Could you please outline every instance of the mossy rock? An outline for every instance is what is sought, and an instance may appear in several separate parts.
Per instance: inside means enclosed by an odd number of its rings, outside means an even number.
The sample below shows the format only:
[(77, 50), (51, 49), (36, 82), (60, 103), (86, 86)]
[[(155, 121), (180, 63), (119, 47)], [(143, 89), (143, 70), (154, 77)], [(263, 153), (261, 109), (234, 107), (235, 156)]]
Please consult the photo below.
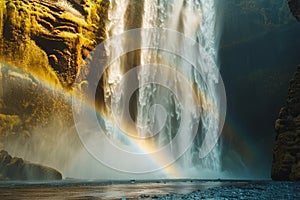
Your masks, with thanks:
[(2, 150), (0, 153), (0, 173), (1, 175), (0, 180), (61, 180), (62, 178), (62, 174), (56, 170), (52, 168), (44, 166), (37, 164), (33, 164), (28, 162), (24, 162), (23, 159), (15, 157), (11, 157), (6, 151)]

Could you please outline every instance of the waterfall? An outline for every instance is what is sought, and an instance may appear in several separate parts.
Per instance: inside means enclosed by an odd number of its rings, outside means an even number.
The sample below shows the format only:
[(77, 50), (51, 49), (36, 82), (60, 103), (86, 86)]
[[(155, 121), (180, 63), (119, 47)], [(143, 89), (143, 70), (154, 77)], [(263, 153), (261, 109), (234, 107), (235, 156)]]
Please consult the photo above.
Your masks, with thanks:
[[(103, 82), (104, 106), (107, 113), (112, 114), (111, 105), (115, 106), (118, 117), (123, 116), (133, 118), (134, 127), (122, 128), (123, 134), (148, 140), (154, 148), (158, 149), (171, 142), (180, 128), (182, 117), (182, 109), (188, 110), (189, 123), (182, 129), (185, 133), (180, 140), (188, 140), (191, 131), (195, 131), (196, 115), (192, 108), (184, 108), (173, 93), (180, 93), (185, 95), (188, 88), (181, 81), (179, 75), (164, 71), (164, 83), (174, 85), (174, 91), (170, 91), (166, 88), (156, 84), (145, 84), (157, 79), (158, 75), (163, 72), (159, 67), (142, 67), (149, 65), (171, 66), (190, 80), (195, 86), (202, 104), (198, 107), (202, 108), (198, 132), (193, 143), (175, 164), (179, 166), (183, 174), (187, 174), (189, 170), (199, 171), (208, 169), (215, 172), (221, 172), (221, 149), (220, 142), (215, 142), (219, 136), (219, 128), (223, 125), (224, 111), (224, 94), (217, 94), (219, 90), (215, 83), (220, 84), (218, 71), (213, 70), (217, 57), (218, 40), (216, 32), (216, 0), (147, 0), (143, 1), (127, 0), (111, 0), (106, 27), (108, 40), (129, 30), (137, 28), (145, 29), (150, 28), (161, 28), (174, 30), (179, 32), (191, 39), (198, 42), (198, 53), (189, 52), (201, 67), (202, 72), (201, 76), (188, 62), (176, 55), (156, 49), (141, 49), (130, 52), (112, 62), (104, 74)], [(128, 83), (121, 81), (123, 76), (136, 66), (141, 66), (134, 72), (139, 85), (138, 90), (130, 95), (126, 94), (115, 94), (117, 85), (122, 82), (122, 86), (118, 92), (127, 91)], [(123, 40), (117, 40), (117, 44), (105, 46), (105, 51), (110, 57), (114, 57), (124, 50), (126, 45), (132, 45), (128, 42)], [(124, 138), (110, 121), (104, 125), (107, 135), (114, 140), (119, 140), (124, 143)], [(135, 43), (153, 45), (161, 40), (157, 36), (145, 34)], [(130, 116), (126, 116), (126, 111), (122, 110), (123, 98), (131, 98)], [(184, 41), (173, 38), (170, 34), (167, 41), (180, 47)], [(182, 151), (187, 148), (179, 144), (171, 145), (171, 152)], [(207, 114), (210, 104), (215, 105), (221, 114), (215, 113)], [(188, 105), (191, 98), (188, 93), (182, 100)], [(208, 155), (201, 155), (201, 149), (207, 149)], [(127, 119), (121, 119), (122, 123), (128, 124)], [(210, 59), (214, 61), (209, 63), (211, 67), (205, 62)], [(201, 98), (201, 92), (205, 93), (205, 98)]]
[[(215, 0), (147, 0), (143, 1), (129, 0), (110, 0), (106, 27), (107, 39), (99, 45), (91, 55), (92, 59), (88, 61), (90, 74), (85, 82), (89, 84), (84, 95), (80, 94), (75, 96), (84, 96), (84, 103), (80, 103), (77, 98), (73, 99), (73, 112), (76, 129), (83, 144), (90, 154), (107, 167), (117, 170), (116, 174), (125, 174), (137, 175), (143, 178), (181, 178), (185, 177), (212, 178), (220, 177), (221, 165), (221, 148), (219, 138), (224, 121), (226, 108), (225, 90), (216, 63), (217, 58), (216, 15), (216, 9)], [(82, 78), (77, 78), (76, 84), (82, 85)], [(93, 107), (84, 106), (79, 109), (78, 105), (93, 105)]]
[[(34, 162), (52, 166), (61, 171), (64, 177), (102, 179), (119, 179), (200, 178), (221, 178), (221, 143), (218, 139), (224, 122), (226, 107), (226, 101), (223, 83), (216, 65), (218, 44), (216, 29), (216, 0), (110, 0), (106, 24), (106, 38), (86, 59), (75, 81), (72, 95), (72, 112), (69, 107), (70, 94), (45, 84), (45, 93), (54, 95), (55, 106), (69, 115), (73, 112), (74, 126), (69, 127), (61, 118), (54, 118), (48, 126), (35, 130), (26, 146), (22, 146), (23, 138), (9, 142), (8, 151), (15, 155)], [(0, 99), (5, 91), (0, 86)], [(36, 149), (42, 149), (37, 153)]]

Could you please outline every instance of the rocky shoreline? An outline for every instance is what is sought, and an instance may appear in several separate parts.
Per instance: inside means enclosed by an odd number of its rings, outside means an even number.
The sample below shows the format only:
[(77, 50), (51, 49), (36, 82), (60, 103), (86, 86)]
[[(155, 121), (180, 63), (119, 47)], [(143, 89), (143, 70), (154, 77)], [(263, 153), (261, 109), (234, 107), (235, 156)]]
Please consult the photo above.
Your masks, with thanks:
[(179, 199), (177, 200), (184, 199), (224, 199), (228, 200), (233, 199), (300, 199), (300, 182), (283, 182), (265, 181), (262, 182), (255, 182), (242, 185), (238, 185), (224, 186), (219, 187), (211, 188), (207, 190), (201, 190), (193, 192), (189, 194), (170, 194), (165, 196), (141, 195), (138, 199), (157, 199), (164, 200)]

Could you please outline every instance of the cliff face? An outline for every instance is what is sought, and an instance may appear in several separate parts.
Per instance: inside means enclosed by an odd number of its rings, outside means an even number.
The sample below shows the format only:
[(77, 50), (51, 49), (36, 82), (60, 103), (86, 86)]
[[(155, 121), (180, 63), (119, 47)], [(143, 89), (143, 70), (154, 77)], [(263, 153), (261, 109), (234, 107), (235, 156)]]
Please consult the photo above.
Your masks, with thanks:
[(105, 38), (104, 25), (107, 13), (107, 9), (109, 2), (105, 0), (0, 0), (0, 122), (1, 126), (0, 139), (1, 144), (1, 138), (24, 130), (28, 130), (37, 125), (42, 126), (47, 125), (53, 115), (65, 115), (65, 120), (70, 119), (71, 112), (67, 101), (62, 97), (72, 90), (75, 78), (81, 66), (85, 64), (85, 60), (89, 53)]
[[(74, 88), (73, 84), (76, 76), (81, 66), (85, 66), (86, 59), (88, 55), (105, 37), (105, 23), (109, 1), (105, 0), (0, 0), (0, 149), (9, 149), (13, 141), (25, 141), (21, 144), (25, 146), (31, 139), (35, 130), (46, 128), (55, 124), (55, 128), (64, 127), (67, 129), (72, 125), (72, 114), (69, 95)], [(0, 174), (7, 173), (2, 170), (0, 157)], [(49, 135), (44, 134), (45, 140), (49, 140)], [(36, 166), (26, 165), (32, 170)], [(26, 176), (25, 172), (20, 172), (22, 177)], [(5, 169), (12, 172), (14, 167)], [(22, 163), (19, 161), (20, 167), (24, 168)], [(14, 161), (10, 166), (15, 166)]]
[[(297, 70), (294, 76), (290, 82), (290, 86), (288, 91), (288, 95), (285, 107), (280, 110), (279, 117), (275, 124), (275, 129), (277, 133), (273, 153), (273, 159), (271, 176), (273, 180), (300, 180), (300, 66), (298, 66)], [(296, 18), (300, 21), (300, 1), (296, 0), (287, 0), (291, 11)]]
[(299, 22), (300, 20), (300, 1), (298, 0), (287, 0), (289, 6), (292, 13), (296, 18)]
[(274, 148), (273, 153), (272, 179), (277, 180), (300, 180), (300, 66), (298, 66), (297, 71), (294, 76), (290, 83), (286, 105), (286, 106), (282, 108), (279, 114), (279, 118), (280, 119), (276, 120), (275, 127), (277, 134)]
[(108, 2), (100, 0), (9, 0), (0, 1), (0, 61), (11, 64), (28, 72), (39, 76), (66, 88), (71, 88), (79, 68), (83, 63), (83, 61), (89, 53), (103, 38), (104, 34), (104, 24)]

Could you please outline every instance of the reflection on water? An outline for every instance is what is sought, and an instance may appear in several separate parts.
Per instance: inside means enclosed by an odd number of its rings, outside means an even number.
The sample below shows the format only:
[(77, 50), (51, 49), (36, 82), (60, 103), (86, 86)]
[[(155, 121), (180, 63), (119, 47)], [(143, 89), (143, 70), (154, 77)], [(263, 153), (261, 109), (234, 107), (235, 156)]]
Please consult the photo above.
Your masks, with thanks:
[(171, 181), (167, 180), (163, 180), (155, 182), (141, 181), (130, 181), (132, 182), (124, 181), (107, 181), (105, 182), (89, 181), (82, 182), (78, 181), (67, 181), (43, 183), (35, 182), (4, 182), (0, 183), (0, 199), (23, 199), (25, 200), (38, 199), (107, 199), (105, 200), (126, 198), (127, 199), (136, 199), (143, 194), (151, 195), (180, 194), (185, 194), (193, 191), (200, 190), (226, 185), (239, 184), (243, 182), (217, 181), (208, 181), (186, 180)]

